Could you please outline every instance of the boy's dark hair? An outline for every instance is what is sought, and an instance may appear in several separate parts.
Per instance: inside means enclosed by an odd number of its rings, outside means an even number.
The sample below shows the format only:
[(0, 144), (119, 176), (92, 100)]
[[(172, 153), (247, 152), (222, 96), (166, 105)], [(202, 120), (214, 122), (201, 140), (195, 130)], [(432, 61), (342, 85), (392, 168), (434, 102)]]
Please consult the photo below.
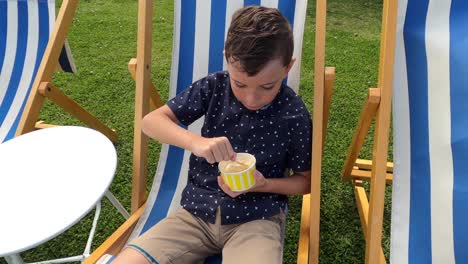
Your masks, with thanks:
[(274, 59), (281, 58), (283, 65), (287, 66), (291, 61), (294, 47), (293, 34), (288, 22), (278, 9), (259, 6), (249, 6), (238, 10), (233, 15), (231, 24), (229, 28), (225, 44), (225, 54), (226, 60), (230, 63), (235, 62), (239, 62), (242, 71), (245, 71), (250, 76), (254, 76), (270, 61)]

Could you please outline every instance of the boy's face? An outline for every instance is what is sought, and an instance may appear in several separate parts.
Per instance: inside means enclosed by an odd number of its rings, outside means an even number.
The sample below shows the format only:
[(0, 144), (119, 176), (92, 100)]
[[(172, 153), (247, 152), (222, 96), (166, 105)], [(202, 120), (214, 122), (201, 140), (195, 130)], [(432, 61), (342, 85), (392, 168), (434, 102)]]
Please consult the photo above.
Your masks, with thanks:
[(235, 96), (248, 110), (257, 110), (272, 102), (278, 93), (280, 89), (282, 81), (286, 77), (294, 62), (294, 58), (288, 66), (283, 66), (280, 58), (269, 61), (261, 71), (254, 76), (248, 76), (246, 72), (241, 71), (239, 68), (239, 62), (227, 63), (227, 70), (230, 76), (230, 83)]

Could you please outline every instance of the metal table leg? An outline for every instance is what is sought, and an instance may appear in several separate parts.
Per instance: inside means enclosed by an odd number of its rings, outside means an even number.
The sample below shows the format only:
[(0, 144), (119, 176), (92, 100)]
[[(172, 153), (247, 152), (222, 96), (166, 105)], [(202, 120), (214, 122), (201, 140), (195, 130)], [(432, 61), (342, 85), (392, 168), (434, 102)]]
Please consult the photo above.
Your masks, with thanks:
[(24, 262), (20, 256), (19, 254), (11, 254), (13, 255), (4, 256), (4, 259), (5, 257), (7, 263), (10, 264), (23, 264)]

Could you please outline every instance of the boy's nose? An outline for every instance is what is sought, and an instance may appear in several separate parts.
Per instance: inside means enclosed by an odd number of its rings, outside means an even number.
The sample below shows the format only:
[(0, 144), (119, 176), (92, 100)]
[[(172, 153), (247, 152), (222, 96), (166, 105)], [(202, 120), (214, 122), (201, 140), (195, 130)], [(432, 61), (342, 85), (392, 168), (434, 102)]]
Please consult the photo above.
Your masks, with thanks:
[(248, 97), (253, 103), (258, 102), (258, 99), (259, 101), (261, 97), (259, 93), (257, 92), (254, 92), (250, 93)]
[(247, 105), (251, 106), (255, 106), (257, 105), (259, 100), (259, 96), (254, 93), (250, 94), (246, 96), (246, 100), (245, 101)]

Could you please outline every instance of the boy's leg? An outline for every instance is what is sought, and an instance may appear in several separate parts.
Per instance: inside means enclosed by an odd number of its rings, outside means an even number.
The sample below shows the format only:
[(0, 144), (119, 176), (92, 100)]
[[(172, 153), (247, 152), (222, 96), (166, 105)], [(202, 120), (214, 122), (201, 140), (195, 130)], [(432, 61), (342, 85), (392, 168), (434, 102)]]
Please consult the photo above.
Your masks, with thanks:
[(202, 263), (207, 256), (215, 254), (220, 251), (220, 245), (218, 245), (213, 234), (209, 229), (209, 225), (203, 221), (193, 216), (187, 210), (181, 209), (161, 221), (142, 235), (131, 241), (125, 250), (121, 253), (122, 257), (135, 256), (136, 250), (140, 256), (137, 259), (145, 258), (150, 263), (157, 263), (161, 264), (170, 263)]
[(231, 230), (226, 231), (226, 239), (222, 254), (223, 256), (223, 264), (239, 263), (248, 264), (282, 264), (282, 244), (283, 236), (282, 232), (285, 219), (285, 215), (282, 211), (281, 213), (266, 220), (256, 220), (239, 225)]
[(112, 261), (112, 264), (125, 264), (129, 263), (138, 264), (151, 264), (152, 262), (145, 256), (139, 251), (131, 247), (126, 247), (117, 257), (117, 258)]

